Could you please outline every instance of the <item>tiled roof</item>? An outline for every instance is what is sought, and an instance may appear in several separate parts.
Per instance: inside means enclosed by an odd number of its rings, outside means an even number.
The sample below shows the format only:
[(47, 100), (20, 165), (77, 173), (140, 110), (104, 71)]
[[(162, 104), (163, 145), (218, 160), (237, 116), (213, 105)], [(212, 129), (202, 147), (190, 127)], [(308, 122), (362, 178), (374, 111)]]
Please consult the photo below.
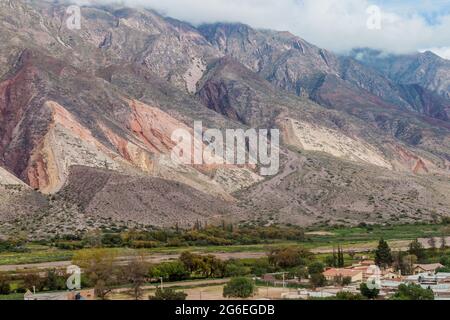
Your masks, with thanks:
[(332, 268), (327, 270), (322, 274), (326, 277), (339, 277), (337, 276), (346, 277), (352, 277), (362, 273), (362, 271), (360, 270), (347, 269), (339, 268)]
[(439, 268), (443, 267), (443, 265), (439, 263), (436, 263), (432, 264), (416, 264), (415, 263), (414, 268), (421, 268), (422, 270), (429, 271), (433, 271)]

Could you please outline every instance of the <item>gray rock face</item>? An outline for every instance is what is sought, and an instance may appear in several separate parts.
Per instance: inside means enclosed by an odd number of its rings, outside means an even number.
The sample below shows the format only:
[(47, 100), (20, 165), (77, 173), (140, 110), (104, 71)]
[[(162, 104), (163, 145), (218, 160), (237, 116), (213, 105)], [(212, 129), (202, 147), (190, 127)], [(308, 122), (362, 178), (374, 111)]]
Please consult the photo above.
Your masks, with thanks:
[(338, 74), (339, 68), (339, 60), (334, 54), (310, 44), (302, 39), (286, 32), (280, 32), (261, 30), (255, 30), (245, 25), (239, 24), (217, 24), (201, 26), (198, 30), (221, 52), (234, 58), (253, 71), (258, 73), (279, 87), (300, 95), (307, 93), (313, 88), (321, 74)]
[[(447, 121), (449, 117), (448, 110), (450, 103), (449, 89), (450, 67), (450, 62), (440, 58), (430, 52), (402, 57), (390, 56), (386, 58), (382, 55), (369, 50), (361, 51), (355, 50), (350, 57), (339, 57), (332, 53), (314, 46), (291, 34), (284, 32), (265, 31), (255, 30), (245, 25), (237, 24), (215, 24), (203, 26), (199, 28), (203, 35), (219, 50), (224, 54), (231, 56), (272, 83), (281, 88), (299, 95), (305, 95), (314, 98), (313, 94), (320, 86), (324, 76), (335, 76), (367, 92), (367, 96), (372, 95), (380, 98), (386, 103), (398, 108), (417, 112), (435, 118)], [(442, 99), (432, 96), (438, 94)], [(430, 106), (430, 99), (434, 101)]]

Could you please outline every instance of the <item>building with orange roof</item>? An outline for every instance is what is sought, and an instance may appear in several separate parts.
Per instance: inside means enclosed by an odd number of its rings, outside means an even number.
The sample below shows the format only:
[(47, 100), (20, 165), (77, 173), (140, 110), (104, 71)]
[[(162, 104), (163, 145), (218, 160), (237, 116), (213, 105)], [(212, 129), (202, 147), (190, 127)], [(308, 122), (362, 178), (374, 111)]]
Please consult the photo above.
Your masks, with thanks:
[(332, 281), (338, 278), (350, 278), (352, 283), (357, 282), (362, 282), (363, 280), (363, 272), (362, 270), (358, 270), (341, 268), (331, 268), (322, 273), (328, 281)]

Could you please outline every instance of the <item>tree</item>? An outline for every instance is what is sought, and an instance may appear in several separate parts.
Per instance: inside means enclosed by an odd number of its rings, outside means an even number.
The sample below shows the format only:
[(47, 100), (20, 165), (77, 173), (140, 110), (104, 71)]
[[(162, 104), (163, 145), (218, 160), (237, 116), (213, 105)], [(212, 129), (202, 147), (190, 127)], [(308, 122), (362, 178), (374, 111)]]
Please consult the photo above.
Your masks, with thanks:
[(275, 267), (271, 266), (268, 260), (269, 259), (262, 258), (264, 259), (257, 259), (251, 266), (251, 273), (257, 276), (261, 276), (267, 273), (274, 272)]
[(173, 300), (177, 301), (186, 300), (187, 296), (187, 294), (182, 291), (176, 291), (170, 288), (163, 289), (159, 288), (156, 291), (154, 296), (150, 296), (149, 299), (152, 300)]
[(303, 279), (307, 279), (308, 277), (308, 271), (306, 267), (297, 267), (293, 269), (292, 268), (289, 274), (294, 277), (295, 277), (300, 281)]
[(436, 268), (436, 272), (439, 273), (450, 273), (450, 267), (445, 266), (437, 269)]
[(310, 261), (313, 256), (311, 252), (305, 249), (296, 247), (287, 247), (283, 248), (276, 248), (271, 250), (268, 255), (269, 263), (274, 266), (280, 268), (288, 268), (305, 265)]
[(108, 247), (121, 247), (123, 244), (123, 240), (120, 234), (112, 233), (107, 233), (103, 235), (101, 239), (102, 245)]
[(184, 265), (187, 270), (191, 273), (192, 273), (196, 272), (199, 268), (201, 264), (201, 256), (197, 255), (187, 251), (185, 252), (184, 252), (180, 255), (179, 259)]
[(248, 278), (244, 277), (237, 277), (231, 279), (225, 286), (223, 290), (223, 297), (242, 298), (247, 298), (253, 296), (255, 292), (255, 286), (252, 280)]
[(391, 298), (391, 300), (434, 300), (434, 294), (432, 290), (428, 288), (429, 289), (425, 289), (420, 286), (421, 285), (415, 284), (408, 284), (410, 285), (401, 284), (398, 289), (398, 290)]
[(442, 256), (439, 261), (441, 264), (447, 267), (450, 267), (450, 256)]
[(320, 273), (310, 274), (310, 281), (311, 285), (315, 288), (322, 287), (326, 285), (326, 279), (324, 275)]
[(360, 286), (360, 291), (363, 296), (369, 299), (374, 299), (377, 297), (378, 297), (380, 290), (377, 288), (369, 288), (369, 286), (365, 283), (361, 283)]
[(0, 294), (2, 295), (6, 295), (10, 294), (11, 290), (9, 282), (9, 280), (6, 276), (2, 275), (0, 275)]
[(350, 292), (343, 291), (336, 293), (336, 299), (339, 300), (362, 300), (365, 298), (360, 294), (354, 294)]
[(384, 239), (380, 239), (378, 246), (375, 252), (375, 264), (381, 268), (385, 268), (391, 265), (393, 261), (393, 256), (392, 258), (391, 250), (388, 244)]
[(208, 255), (206, 256), (202, 256), (202, 258), (201, 271), (204, 277), (210, 278), (215, 276), (220, 277), (224, 277), (225, 273), (226, 266), (224, 262), (212, 255)]
[(410, 243), (408, 253), (411, 255), (415, 255), (417, 258), (419, 262), (423, 262), (423, 261), (425, 258), (425, 251), (421, 243), (417, 239)]
[(337, 265), (337, 259), (335, 254), (334, 252), (332, 256), (326, 256), (325, 259), (325, 263), (327, 267), (336, 267)]
[(315, 274), (322, 274), (324, 271), (324, 265), (322, 263), (318, 262), (314, 262), (308, 266), (308, 271), (310, 275)]
[(350, 285), (352, 281), (352, 278), (350, 277), (343, 277), (342, 279), (342, 283), (340, 283), (344, 286)]
[(149, 268), (148, 264), (143, 257), (134, 257), (122, 270), (122, 278), (126, 283), (131, 284), (131, 289), (128, 294), (133, 297), (134, 300), (139, 300), (142, 298), (143, 294), (142, 286), (145, 284)]
[(330, 267), (332, 267), (336, 268), (338, 264), (338, 259), (336, 253), (336, 249), (333, 245), (333, 255), (328, 259), (328, 263)]
[(82, 250), (76, 253), (73, 259), (73, 263), (83, 269), (84, 273), (88, 280), (90, 285), (94, 286), (96, 296), (103, 300), (104, 300), (111, 291), (113, 286), (117, 281), (114, 267), (114, 263), (116, 256), (111, 250), (103, 249), (89, 249), (87, 250)]
[(162, 277), (165, 281), (179, 281), (187, 279), (190, 275), (189, 271), (185, 267), (183, 263), (179, 261), (175, 261), (171, 262), (165, 262), (150, 268), (150, 276), (156, 278)]
[(395, 253), (394, 251), (392, 255), (393, 259), (393, 263), (392, 265), (395, 271), (401, 271), (402, 274), (404, 274), (405, 267), (404, 264), (403, 258), (405, 255), (406, 254), (400, 251), (396, 251)]
[(183, 252), (179, 259), (183, 264), (186, 269), (191, 273), (200, 272), (205, 277), (211, 277), (215, 276), (220, 277), (224, 277), (226, 272), (226, 264), (221, 260), (212, 255), (208, 255), (204, 256), (195, 254), (188, 252)]
[(447, 237), (443, 236), (441, 238), (441, 245), (440, 247), (442, 251), (445, 251), (447, 245), (446, 242), (446, 238)]
[(437, 240), (433, 237), (430, 237), (428, 241), (428, 243), (430, 247), (433, 251), (437, 248), (436, 241)]
[(315, 288), (324, 286), (326, 283), (326, 279), (324, 275), (323, 274), (324, 270), (324, 266), (321, 262), (316, 262), (311, 264), (308, 267), (308, 272), (310, 276), (310, 281), (311, 285)]
[(66, 285), (65, 281), (65, 277), (60, 275), (55, 269), (51, 270), (48, 270), (47, 273), (45, 281), (45, 286), (48, 290), (52, 291), (61, 290), (65, 289)]
[(24, 287), (29, 290), (32, 291), (35, 289), (37, 291), (41, 291), (44, 289), (45, 283), (44, 279), (43, 279), (37, 274), (27, 274), (24, 278)]
[(413, 273), (414, 265), (415, 264), (417, 263), (418, 258), (414, 255), (413, 255), (410, 254), (403, 257), (403, 267), (402, 274), (411, 274)]
[(343, 268), (345, 265), (344, 253), (343, 250), (339, 244), (338, 249), (338, 256), (337, 267), (339, 268)]
[(251, 274), (251, 268), (244, 266), (241, 261), (232, 259), (231, 259), (226, 262), (225, 267), (225, 276), (228, 277), (238, 277), (247, 275)]
[(350, 250), (349, 249), (348, 254), (352, 260), (354, 260), (356, 253), (354, 250)]

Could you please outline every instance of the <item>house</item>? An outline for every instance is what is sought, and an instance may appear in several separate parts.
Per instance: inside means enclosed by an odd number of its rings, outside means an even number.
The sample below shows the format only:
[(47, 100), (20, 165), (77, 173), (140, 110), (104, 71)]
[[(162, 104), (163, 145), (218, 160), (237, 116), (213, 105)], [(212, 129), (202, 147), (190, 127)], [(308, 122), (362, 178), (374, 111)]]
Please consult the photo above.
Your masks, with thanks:
[[(401, 278), (401, 274), (399, 272), (395, 272), (392, 268), (380, 269), (375, 265), (374, 264), (365, 264), (363, 265), (362, 263), (357, 265), (352, 266), (351, 270), (355, 270), (362, 271), (363, 275), (363, 280), (365, 281), (373, 277), (379, 277), (382, 279), (388, 280), (392, 280)], [(372, 262), (369, 260), (367, 260), (367, 263), (368, 263)]]
[(261, 279), (262, 281), (269, 282), (275, 282), (276, 280), (275, 276), (272, 274), (264, 274)]
[(406, 277), (404, 281), (411, 283), (418, 283), (426, 285), (446, 284), (450, 283), (450, 273), (436, 273), (428, 272), (426, 273), (420, 273)]
[(384, 280), (397, 280), (401, 279), (401, 272), (395, 272), (388, 270), (382, 273), (381, 279), (382, 278)]
[(436, 273), (436, 270), (445, 266), (439, 263), (435, 263), (433, 264), (414, 264), (413, 271), (414, 274), (427, 273)]
[(338, 278), (350, 278), (352, 283), (357, 282), (362, 282), (363, 280), (363, 272), (362, 270), (358, 270), (341, 268), (331, 268), (322, 273), (328, 281), (332, 281)]

